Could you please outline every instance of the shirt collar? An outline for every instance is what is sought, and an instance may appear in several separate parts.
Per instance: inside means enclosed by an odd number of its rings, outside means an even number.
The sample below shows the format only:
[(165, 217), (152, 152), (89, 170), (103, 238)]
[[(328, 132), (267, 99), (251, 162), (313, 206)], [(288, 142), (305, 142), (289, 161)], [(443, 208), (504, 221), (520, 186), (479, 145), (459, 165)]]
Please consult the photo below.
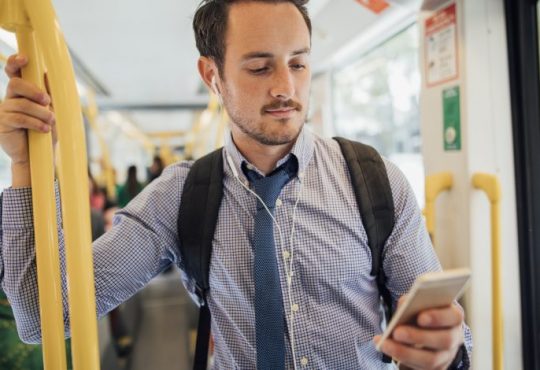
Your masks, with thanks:
[[(298, 170), (299, 174), (304, 173), (313, 155), (314, 147), (314, 138), (310, 128), (304, 125), (293, 146), (290, 152), (287, 154), (276, 163), (276, 169), (282, 165), (293, 155), (297, 158), (298, 164)], [(262, 172), (259, 170), (244, 157), (239, 151), (233, 141), (230, 132), (226, 137), (224, 148), (226, 152), (225, 154), (230, 156), (238, 174), (245, 178), (245, 177), (241, 169), (243, 162), (247, 168), (255, 171), (262, 175)], [(227, 160), (225, 168), (227, 173), (231, 171)]]

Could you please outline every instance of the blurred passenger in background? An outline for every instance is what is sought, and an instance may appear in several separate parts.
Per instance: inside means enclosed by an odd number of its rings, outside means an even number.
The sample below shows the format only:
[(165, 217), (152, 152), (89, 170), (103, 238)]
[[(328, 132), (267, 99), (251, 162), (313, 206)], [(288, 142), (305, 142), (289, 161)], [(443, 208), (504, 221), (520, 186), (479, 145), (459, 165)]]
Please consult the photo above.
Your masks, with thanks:
[(105, 232), (103, 213), (103, 208), (105, 204), (106, 199), (106, 195), (99, 187), (97, 183), (91, 173), (90, 169), (88, 170), (89, 190), (90, 199), (91, 215), (91, 222), (92, 240), (95, 240)]
[(152, 165), (149, 167), (148, 172), (148, 178), (147, 183), (151, 182), (155, 179), (160, 176), (164, 168), (164, 164), (162, 158), (158, 155), (154, 155)]
[(105, 204), (106, 196), (105, 192), (100, 188), (89, 169), (88, 168), (89, 187), (90, 199), (90, 203), (91, 209), (102, 211)]
[(121, 208), (125, 207), (142, 189), (143, 185), (138, 182), (137, 175), (137, 170), (136, 166), (132, 165), (128, 168), (126, 183), (120, 188), (117, 198), (118, 200), (118, 206)]

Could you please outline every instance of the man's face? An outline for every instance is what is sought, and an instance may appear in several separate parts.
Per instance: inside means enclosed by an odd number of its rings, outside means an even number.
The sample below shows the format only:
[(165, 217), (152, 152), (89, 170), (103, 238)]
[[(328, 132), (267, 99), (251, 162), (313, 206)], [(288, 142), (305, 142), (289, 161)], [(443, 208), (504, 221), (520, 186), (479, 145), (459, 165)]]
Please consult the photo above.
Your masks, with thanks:
[(240, 136), (267, 145), (280, 145), (290, 143), (296, 139), (306, 119), (310, 86), (311, 72), (309, 63), (310, 37), (307, 26), (301, 14), (292, 3), (273, 4), (257, 2), (246, 2), (232, 5), (230, 9), (226, 38), (226, 50), (223, 77), (220, 84), (223, 101), (233, 123), (232, 129), (236, 139)]

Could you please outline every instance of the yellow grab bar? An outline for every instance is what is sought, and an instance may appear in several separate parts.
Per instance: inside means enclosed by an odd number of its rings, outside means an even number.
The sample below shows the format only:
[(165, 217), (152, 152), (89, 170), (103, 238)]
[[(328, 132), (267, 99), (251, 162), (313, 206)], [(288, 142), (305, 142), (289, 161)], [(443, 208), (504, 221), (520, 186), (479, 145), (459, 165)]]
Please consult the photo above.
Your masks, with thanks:
[(500, 208), (501, 190), (500, 183), (496, 176), (486, 174), (478, 173), (473, 175), (472, 182), (473, 186), (477, 189), (483, 190), (486, 194), (491, 204), (491, 215), (492, 267), (492, 305), (493, 355), (493, 369), (498, 370), (502, 370), (504, 365), (503, 358), (504, 345), (503, 328), (503, 322), (501, 272), (500, 224)]
[(146, 132), (146, 135), (150, 138), (164, 139), (168, 139), (178, 137), (182, 137), (186, 135), (188, 131), (181, 130), (177, 130), (175, 131), (162, 131), (150, 132)]
[(62, 191), (62, 207), (65, 238), (69, 293), (73, 364), (76, 370), (91, 369), (99, 369), (99, 353), (98, 348), (95, 297), (91, 241), (89, 196), (87, 168), (86, 148), (80, 103), (71, 60), (62, 35), (57, 26), (56, 16), (49, 0), (25, 0), (30, 18), (35, 28), (39, 44), (48, 46), (42, 48), (50, 82), (53, 101), (59, 103), (55, 105), (58, 131), (60, 162), (60, 183)]
[(449, 172), (427, 175), (425, 182), (425, 208), (424, 212), (426, 219), (426, 224), (428, 232), (433, 243), (435, 242), (435, 231), (436, 221), (435, 223), (436, 215), (435, 202), (440, 193), (447, 190), (451, 190), (453, 186), (453, 175)]
[[(51, 93), (54, 102), (59, 142), (59, 175), (62, 194), (62, 208), (67, 264), (73, 364), (76, 370), (91, 369), (99, 369), (99, 355), (97, 341), (97, 331), (95, 297), (91, 243), (89, 195), (88, 188), (86, 150), (80, 104), (70, 57), (64, 40), (59, 28), (55, 13), (50, 0), (0, 0), (0, 12), (3, 23), (9, 23), (7, 29), (16, 30), (21, 44), (26, 45), (25, 29), (33, 30), (37, 43), (37, 49), (42, 55), (35, 57), (33, 64), (47, 66)], [(32, 158), (31, 178), (35, 191), (41, 187), (52, 186), (52, 167), (44, 167), (45, 178), (35, 178), (38, 174), (33, 168), (49, 161), (52, 155), (40, 152), (37, 158)], [(47, 141), (42, 145), (50, 147), (51, 142), (46, 135), (38, 134), (39, 138)], [(51, 275), (39, 280), (40, 290), (45, 281), (54, 278), (54, 271)], [(46, 364), (48, 370), (62, 369), (62, 365)], [(62, 295), (58, 285), (51, 294)], [(35, 140), (32, 139), (30, 151), (35, 152)], [(59, 326), (57, 316), (51, 325)], [(36, 74), (37, 83), (44, 77)], [(40, 296), (40, 306), (45, 305)], [(50, 216), (49, 221), (56, 218)], [(59, 323), (63, 326), (62, 318)]]
[[(35, 235), (37, 275), (39, 283), (38, 288), (41, 321), (43, 361), (46, 369), (66, 370), (66, 352), (64, 338), (62, 294), (58, 245), (54, 182), (54, 166), (52, 140), (52, 133), (40, 133), (30, 130), (28, 134), (31, 172), (31, 183), (40, 185), (34, 187), (32, 191), (34, 229)], [(23, 12), (23, 8), (13, 1), (1, 1), (0, 6), (0, 14), (4, 15), (0, 21), (1, 27), (16, 33), (20, 53), (28, 57), (29, 63), (22, 71), (23, 78), (35, 84), (42, 89), (45, 89), (43, 65), (35, 38), (34, 32), (21, 15), (15, 16), (16, 12)], [(7, 15), (13, 16), (7, 20)]]
[(116, 199), (116, 181), (113, 168), (111, 163), (109, 150), (102, 132), (99, 128), (97, 123), (97, 119), (99, 112), (95, 99), (95, 95), (91, 90), (87, 94), (87, 107), (83, 111), (83, 112), (87, 119), (90, 127), (96, 136), (97, 136), (100, 147), (102, 159), (101, 163), (102, 169), (105, 175), (105, 182), (107, 193), (107, 197), (110, 199)]

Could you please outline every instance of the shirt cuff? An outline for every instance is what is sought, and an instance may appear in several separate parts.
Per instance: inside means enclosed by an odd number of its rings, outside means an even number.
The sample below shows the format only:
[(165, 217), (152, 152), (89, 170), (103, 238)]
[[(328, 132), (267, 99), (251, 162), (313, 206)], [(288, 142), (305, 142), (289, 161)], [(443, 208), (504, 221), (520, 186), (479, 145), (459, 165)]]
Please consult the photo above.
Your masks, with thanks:
[(2, 218), (2, 230), (11, 229), (22, 229), (33, 228), (32, 192), (32, 188), (28, 187), (26, 188), (19, 188), (15, 189), (11, 188), (5, 189), (1, 196)]

